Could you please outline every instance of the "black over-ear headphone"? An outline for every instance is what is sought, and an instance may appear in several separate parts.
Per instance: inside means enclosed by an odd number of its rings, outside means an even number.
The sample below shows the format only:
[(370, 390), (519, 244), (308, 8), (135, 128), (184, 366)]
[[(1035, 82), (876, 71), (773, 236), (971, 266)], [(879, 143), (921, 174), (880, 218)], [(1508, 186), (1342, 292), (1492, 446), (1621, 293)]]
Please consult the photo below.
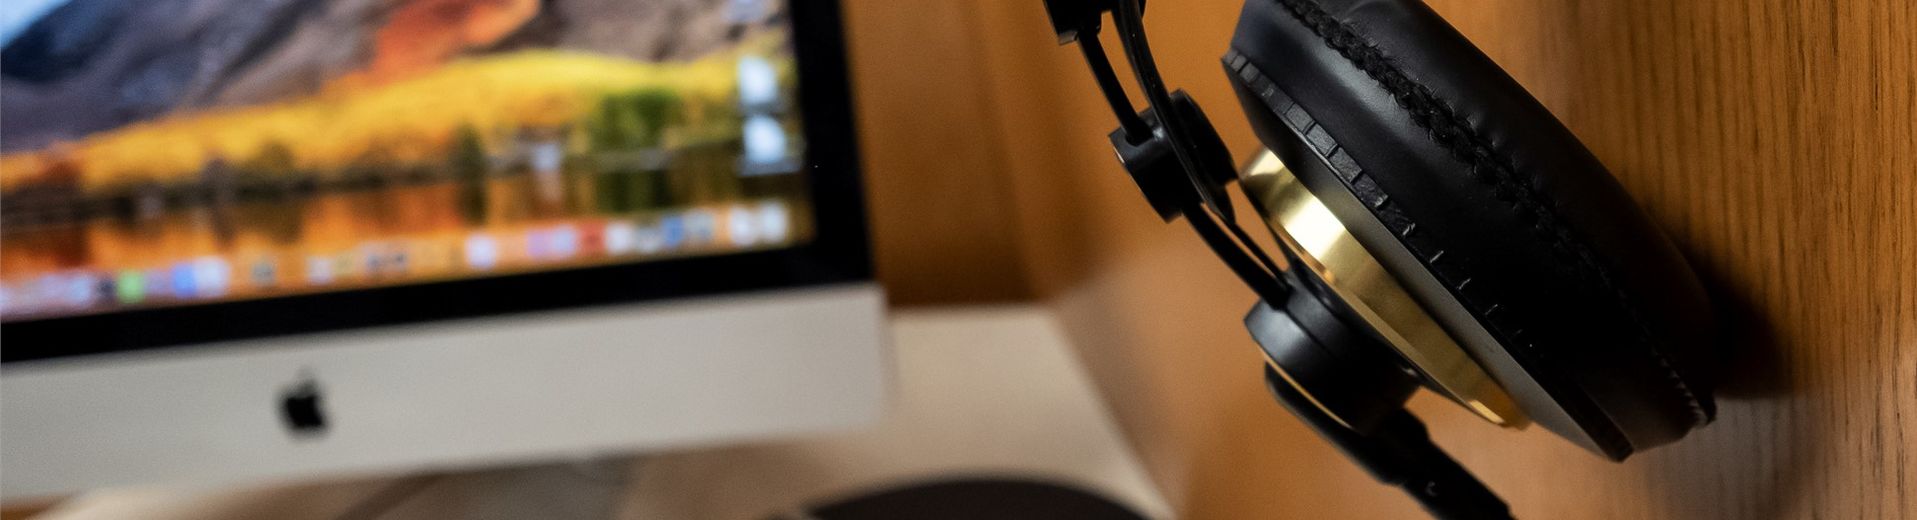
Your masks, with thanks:
[[(1717, 335), (1706, 291), (1685, 260), (1593, 155), (1522, 87), (1419, 0), (1247, 0), (1224, 65), (1251, 125), (1268, 151), (1235, 174), (1229, 152), (1194, 100), (1181, 91), (1166, 92), (1143, 30), (1143, 0), (1046, 0), (1060, 44), (1078, 42), (1121, 126), (1109, 135), (1123, 165), (1157, 213), (1168, 221), (1182, 216), (1260, 299), (1244, 322), (1266, 354), (1268, 386), (1282, 403), (1380, 479), (1405, 488), (1438, 518), (1509, 517), (1506, 505), (1434, 445), (1402, 405), (1419, 386), (1442, 394), (1495, 424), (1513, 428), (1533, 423), (1613, 460), (1677, 439), (1713, 417), (1711, 349)], [(1225, 187), (1235, 180), (1277, 238), (1283, 269), (1238, 227)], [(1108, 12), (1149, 107), (1135, 112), (1096, 35)]]

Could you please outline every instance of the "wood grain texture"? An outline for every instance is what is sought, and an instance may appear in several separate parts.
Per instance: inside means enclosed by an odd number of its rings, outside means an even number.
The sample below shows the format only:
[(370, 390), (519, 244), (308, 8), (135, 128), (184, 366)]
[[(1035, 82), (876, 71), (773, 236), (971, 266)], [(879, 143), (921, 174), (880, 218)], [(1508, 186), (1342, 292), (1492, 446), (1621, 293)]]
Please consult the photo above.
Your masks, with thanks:
[[(1917, 126), (1917, 7), (1905, 0), (1703, 2), (1516, 0), (1433, 0), (1434, 7), (1523, 83), (1587, 143), (1690, 256), (1724, 308), (1729, 330), (1723, 345), (1728, 373), (1718, 421), (1679, 443), (1611, 464), (1537, 429), (1518, 433), (1499, 431), (1428, 395), (1413, 401), (1439, 441), (1505, 496), (1521, 518), (1917, 518)], [(992, 76), (982, 82), (1002, 109), (995, 117), (1017, 207), (1020, 250), (1031, 279), (1063, 315), (1092, 370), (1174, 506), (1191, 518), (1398, 518), (1418, 515), (1410, 501), (1370, 481), (1268, 400), (1256, 376), (1258, 357), (1236, 321), (1252, 299), (1182, 226), (1158, 223), (1111, 159), (1102, 137), (1112, 124), (1074, 51), (1054, 47), (1038, 1), (983, 3), (979, 37)], [(1205, 103), (1234, 151), (1247, 154), (1254, 144), (1217, 65), (1240, 6), (1221, 2), (1151, 2), (1149, 24), (1164, 74)]]
[(990, 301), (1028, 298), (1032, 294), (1023, 267), (1009, 189), (989, 91), (979, 87), (985, 75), (983, 44), (972, 29), (975, 12), (962, 2), (901, 2), (885, 0), (846, 0), (843, 4), (876, 269), (893, 302), (905, 304)]

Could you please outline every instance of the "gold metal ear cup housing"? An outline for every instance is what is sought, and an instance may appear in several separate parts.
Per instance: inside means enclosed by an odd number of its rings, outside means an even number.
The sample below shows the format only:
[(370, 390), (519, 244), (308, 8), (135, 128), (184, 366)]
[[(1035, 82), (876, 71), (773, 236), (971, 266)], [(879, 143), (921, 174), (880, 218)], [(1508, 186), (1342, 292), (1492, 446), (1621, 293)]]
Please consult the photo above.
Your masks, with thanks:
[(1284, 246), (1294, 251), (1304, 265), (1291, 267), (1308, 269), (1322, 279), (1338, 297), (1424, 377), (1429, 387), (1490, 422), (1508, 428), (1523, 428), (1530, 421), (1516, 406), (1509, 394), (1462, 348), (1314, 195), (1289, 171), (1276, 155), (1266, 149), (1239, 171), (1241, 185), (1271, 231)]

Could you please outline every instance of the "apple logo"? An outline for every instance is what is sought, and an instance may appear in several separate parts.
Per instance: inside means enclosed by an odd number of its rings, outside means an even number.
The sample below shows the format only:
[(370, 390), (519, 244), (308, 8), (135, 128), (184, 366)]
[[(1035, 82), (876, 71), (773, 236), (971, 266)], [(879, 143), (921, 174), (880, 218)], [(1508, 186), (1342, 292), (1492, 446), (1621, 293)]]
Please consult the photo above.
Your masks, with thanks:
[(326, 424), (321, 391), (317, 381), (310, 373), (302, 373), (298, 381), (281, 391), (281, 416), (292, 435), (297, 438), (312, 438), (325, 434)]

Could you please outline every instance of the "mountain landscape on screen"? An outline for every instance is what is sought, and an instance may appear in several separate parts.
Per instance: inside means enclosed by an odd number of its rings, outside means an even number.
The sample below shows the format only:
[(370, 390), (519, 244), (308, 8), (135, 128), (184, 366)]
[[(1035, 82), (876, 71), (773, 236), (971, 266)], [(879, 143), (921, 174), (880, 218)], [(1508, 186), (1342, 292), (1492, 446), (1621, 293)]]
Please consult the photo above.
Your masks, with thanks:
[[(510, 237), (556, 223), (628, 219), (754, 199), (799, 198), (799, 114), (789, 101), (796, 93), (796, 66), (785, 4), (769, 0), (11, 0), (0, 12), (0, 197), (0, 296), (14, 296), (13, 283), (39, 288), (49, 276), (98, 278), (85, 269), (138, 274), (218, 257), (271, 257), (271, 273), (302, 271), (329, 288), (342, 278), (295, 261), (398, 242), (442, 244), (474, 229)], [(33, 290), (35, 301), (71, 295), (107, 294), (104, 289)], [(439, 276), (417, 262), (408, 262), (409, 277)]]

